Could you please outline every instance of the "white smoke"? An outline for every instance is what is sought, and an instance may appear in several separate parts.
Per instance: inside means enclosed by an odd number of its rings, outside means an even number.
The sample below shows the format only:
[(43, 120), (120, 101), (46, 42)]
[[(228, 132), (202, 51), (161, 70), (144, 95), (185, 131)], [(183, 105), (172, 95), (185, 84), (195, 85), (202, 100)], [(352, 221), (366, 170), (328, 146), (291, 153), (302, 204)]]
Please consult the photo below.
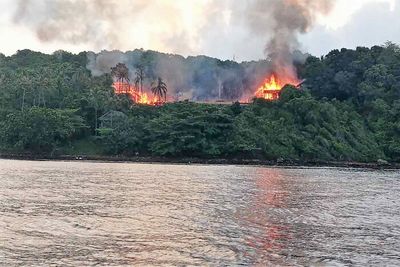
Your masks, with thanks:
[(273, 71), (279, 76), (284, 77), (289, 81), (293, 81), (297, 80), (297, 74), (293, 64), (295, 59), (294, 55), (296, 50), (300, 49), (300, 44), (298, 40), (299, 35), (309, 32), (313, 27), (319, 14), (328, 14), (331, 10), (336, 0), (255, 0), (248, 6), (248, 21), (251, 28), (255, 33), (264, 36), (268, 40), (265, 50), (267, 57), (271, 60)]
[(89, 44), (95, 50), (109, 49), (130, 50), (135, 48), (156, 49), (169, 52), (177, 52), (185, 54), (197, 52), (199, 48), (200, 31), (207, 25), (208, 19), (214, 13), (214, 1), (202, 0), (197, 1), (177, 0), (172, 1), (164, 0), (34, 0), (17, 0), (18, 6), (13, 19), (16, 24), (25, 26), (34, 31), (38, 39), (44, 42), (62, 42), (76, 44)]

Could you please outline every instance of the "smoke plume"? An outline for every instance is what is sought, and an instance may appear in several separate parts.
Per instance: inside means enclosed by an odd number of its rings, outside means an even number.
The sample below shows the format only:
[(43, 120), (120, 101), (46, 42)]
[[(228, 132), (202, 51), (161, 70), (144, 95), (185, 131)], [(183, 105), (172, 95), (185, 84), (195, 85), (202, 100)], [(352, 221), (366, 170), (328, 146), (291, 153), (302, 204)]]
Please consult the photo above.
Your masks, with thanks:
[(149, 79), (153, 79), (159, 76), (166, 80), (175, 95), (185, 95), (193, 99), (237, 99), (245, 95), (251, 95), (258, 83), (262, 82), (267, 74), (273, 72), (286, 82), (298, 81), (294, 64), (297, 60), (304, 59), (304, 54), (295, 52), (301, 48), (297, 36), (308, 32), (314, 24), (318, 15), (325, 14), (329, 12), (335, 0), (248, 0), (244, 1), (228, 0), (108, 0), (18, 0), (14, 19), (15, 23), (30, 28), (40, 41), (74, 44), (87, 44), (95, 50), (130, 50), (138, 48), (155, 49), (170, 53), (189, 54), (196, 54), (203, 51), (202, 47), (218, 47), (221, 52), (228, 44), (208, 36), (217, 36), (228, 34), (243, 36), (243, 41), (239, 44), (241, 48), (246, 47), (245, 36), (255, 39), (261, 37), (268, 41), (265, 50), (268, 61), (238, 64), (234, 62), (223, 64), (219, 61), (206, 57), (186, 58), (164, 54), (159, 55), (143, 50), (124, 52), (117, 51), (96, 53), (88, 53), (88, 67), (94, 75), (110, 73), (110, 69), (118, 63), (124, 63), (130, 68), (132, 77), (138, 65), (152, 66), (145, 70)]
[[(245, 41), (246, 36), (252, 39), (257, 39), (261, 36), (269, 41), (267, 48), (267, 54), (278, 67), (284, 65), (292, 59), (290, 54), (299, 47), (297, 40), (298, 34), (305, 33), (312, 27), (318, 14), (326, 14), (331, 8), (335, 0), (248, 0), (244, 1), (228, 0), (201, 0), (195, 1), (177, 0), (24, 0), (16, 0), (16, 8), (13, 18), (14, 23), (31, 29), (39, 40), (46, 42), (53, 42), (80, 45), (84, 45), (97, 51), (105, 49), (131, 50), (137, 48), (152, 49), (164, 52), (184, 54), (196, 54), (212, 47), (222, 52), (231, 44), (224, 44), (224, 35), (237, 36)], [(245, 51), (243, 42), (241, 47), (236, 49), (240, 51)]]
[(203, 56), (190, 57), (186, 58), (178, 55), (167, 54), (151, 51), (135, 50), (126, 52), (114, 51), (103, 51), (99, 53), (88, 52), (88, 69), (96, 76), (110, 73), (110, 69), (120, 62), (124, 64), (130, 69), (130, 79), (135, 80), (135, 73), (138, 68), (142, 68), (145, 76), (144, 86), (147, 91), (150, 87), (151, 82), (161, 76), (169, 88), (168, 95), (176, 100), (197, 100), (201, 101), (222, 99), (227, 100), (238, 100), (248, 92), (249, 98), (257, 81), (256, 78), (270, 71), (266, 61), (261, 61), (265, 64), (257, 63), (246, 63), (241, 64), (231, 61), (221, 61), (217, 59)]
[(206, 24), (208, 16), (204, 16), (207, 12), (211, 16), (214, 12), (209, 1), (198, 1), (194, 2), (185, 0), (154, 0), (150, 1), (146, 0), (17, 0), (17, 6), (13, 19), (14, 23), (31, 29), (39, 40), (45, 42), (54, 42), (78, 45), (87, 45), (95, 50), (111, 49), (130, 50), (136, 48), (156, 49), (169, 52), (182, 53), (186, 54), (195, 52), (198, 47), (200, 31)]
[(335, 0), (254, 0), (248, 7), (247, 15), (249, 24), (251, 28), (255, 33), (260, 34), (269, 39), (265, 49), (266, 54), (271, 61), (273, 71), (280, 76), (292, 81), (297, 80), (296, 71), (293, 64), (297, 59), (294, 55), (296, 50), (301, 49), (298, 39), (299, 34), (304, 34), (311, 30), (315, 22), (318, 15), (327, 14), (332, 8)]

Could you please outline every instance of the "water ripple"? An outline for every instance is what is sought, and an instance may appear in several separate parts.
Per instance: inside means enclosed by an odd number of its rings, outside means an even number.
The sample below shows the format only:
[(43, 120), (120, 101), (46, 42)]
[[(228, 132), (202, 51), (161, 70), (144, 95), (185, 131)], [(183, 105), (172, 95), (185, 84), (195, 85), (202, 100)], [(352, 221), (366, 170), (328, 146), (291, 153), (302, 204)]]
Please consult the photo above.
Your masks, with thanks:
[(93, 266), (171, 265), (220, 266), (256, 265), (299, 266), (346, 266), (350, 265), (369, 266), (400, 266), (400, 214), (398, 210), (400, 195), (400, 172), (365, 171), (346, 169), (281, 169), (228, 166), (201, 166), (93, 163), (71, 162), (0, 161), (0, 266)]

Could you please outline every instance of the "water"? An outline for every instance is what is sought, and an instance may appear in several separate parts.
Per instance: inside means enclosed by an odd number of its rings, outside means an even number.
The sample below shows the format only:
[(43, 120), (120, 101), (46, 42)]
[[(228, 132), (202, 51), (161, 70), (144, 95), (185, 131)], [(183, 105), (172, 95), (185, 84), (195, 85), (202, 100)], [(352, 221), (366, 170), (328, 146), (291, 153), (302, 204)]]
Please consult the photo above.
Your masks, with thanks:
[(46, 266), (50, 265), (69, 266), (196, 265), (200, 266), (249, 265), (264, 266), (268, 265), (289, 266), (345, 266), (349, 265), (370, 266), (400, 266), (400, 173), (396, 171), (365, 171), (349, 169), (280, 169), (253, 167), (161, 165), (69, 162), (37, 162), (0, 160), (0, 262), (2, 266)]

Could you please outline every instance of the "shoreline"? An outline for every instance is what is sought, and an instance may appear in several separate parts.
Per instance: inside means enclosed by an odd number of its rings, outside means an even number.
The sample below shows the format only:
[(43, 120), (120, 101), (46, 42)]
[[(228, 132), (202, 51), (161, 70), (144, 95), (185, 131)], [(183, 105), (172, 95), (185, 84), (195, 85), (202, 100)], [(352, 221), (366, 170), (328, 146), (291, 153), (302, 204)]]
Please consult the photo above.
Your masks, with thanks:
[(373, 162), (369, 163), (338, 161), (302, 161), (288, 160), (280, 161), (272, 160), (250, 159), (213, 159), (191, 158), (175, 158), (153, 157), (136, 157), (114, 156), (94, 156), (78, 155), (80, 156), (64, 155), (57, 156), (41, 155), (15, 154), (4, 154), (0, 153), (0, 159), (19, 160), (42, 161), (61, 161), (94, 162), (117, 163), (133, 163), (166, 164), (220, 165), (260, 166), (269, 167), (285, 167), (289, 168), (304, 167), (321, 167), (344, 168), (375, 169), (374, 170), (400, 170), (400, 163), (385, 163)]

